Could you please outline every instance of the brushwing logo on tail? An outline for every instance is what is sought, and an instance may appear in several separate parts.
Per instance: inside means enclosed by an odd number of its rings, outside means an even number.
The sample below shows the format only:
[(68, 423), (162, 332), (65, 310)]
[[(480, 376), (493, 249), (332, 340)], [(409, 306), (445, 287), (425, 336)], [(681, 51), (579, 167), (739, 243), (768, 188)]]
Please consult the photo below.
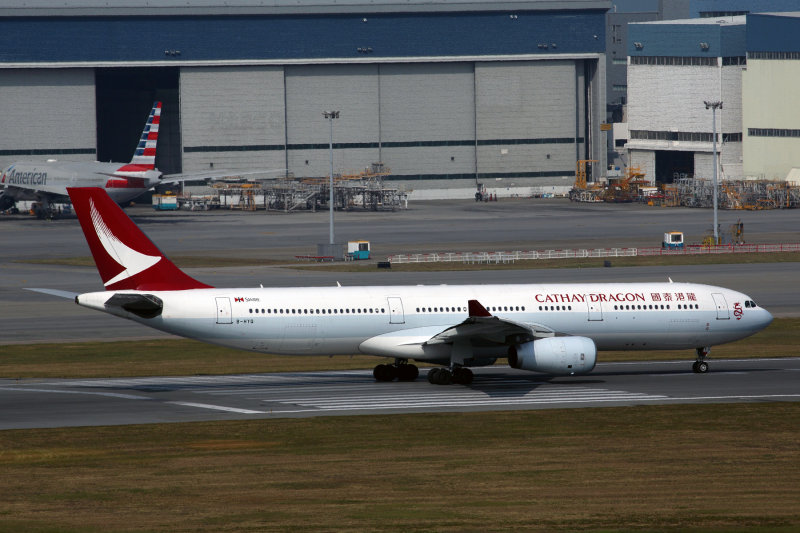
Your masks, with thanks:
[(90, 198), (90, 214), (95, 231), (104, 249), (124, 270), (103, 284), (108, 286), (135, 275), (150, 268), (161, 260), (161, 256), (149, 256), (132, 249), (120, 241), (110, 230), (95, 207), (94, 202)]

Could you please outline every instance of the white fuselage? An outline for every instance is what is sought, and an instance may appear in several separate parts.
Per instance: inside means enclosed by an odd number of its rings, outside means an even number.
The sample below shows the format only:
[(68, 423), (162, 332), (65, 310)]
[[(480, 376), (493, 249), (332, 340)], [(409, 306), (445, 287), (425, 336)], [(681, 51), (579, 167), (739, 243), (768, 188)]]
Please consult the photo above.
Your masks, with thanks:
[[(164, 301), (162, 314), (154, 318), (141, 318), (118, 308), (104, 306), (114, 291), (81, 294), (76, 300), (80, 305), (109, 312), (173, 334), (240, 349), (277, 354), (365, 354), (436, 361), (448, 356), (448, 345), (425, 345), (425, 340), (467, 319), (468, 300), (477, 300), (493, 315), (512, 322), (548, 329), (558, 334), (591, 338), (599, 350), (685, 349), (711, 346), (741, 339), (767, 326), (773, 317), (742, 293), (718, 287), (687, 283), (596, 284), (549, 284), (437, 286), (403, 286), (210, 289), (146, 292)], [(505, 357), (505, 346), (513, 340), (498, 338), (495, 345), (475, 346), (476, 357)]]
[(138, 197), (157, 183), (161, 173), (156, 170), (124, 172), (125, 163), (113, 163), (69, 161), (50, 161), (48, 162), (17, 162), (4, 169), (0, 175), (0, 187), (2, 194), (7, 195), (17, 201), (47, 201), (51, 202), (61, 199), (68, 200), (67, 187), (99, 187), (104, 189), (115, 202), (123, 203)]

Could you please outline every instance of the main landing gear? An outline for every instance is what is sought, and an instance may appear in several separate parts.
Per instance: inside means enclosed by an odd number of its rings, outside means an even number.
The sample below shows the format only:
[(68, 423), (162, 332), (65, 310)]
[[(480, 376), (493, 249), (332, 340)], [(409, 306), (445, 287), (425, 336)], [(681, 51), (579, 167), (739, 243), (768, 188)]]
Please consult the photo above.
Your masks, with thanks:
[(380, 364), (375, 367), (373, 371), (374, 378), (378, 381), (388, 382), (397, 379), (400, 381), (415, 381), (419, 374), (419, 370), (417, 366), (413, 364), (409, 364), (406, 359), (396, 359), (395, 364)]
[(454, 366), (452, 370), (445, 368), (434, 368), (429, 371), (428, 376), (428, 380), (430, 384), (447, 385), (452, 383), (459, 384), (468, 385), (472, 383), (474, 377), (472, 371), (468, 368), (461, 366)]
[(710, 352), (710, 347), (701, 347), (696, 349), (697, 356), (697, 360), (693, 363), (692, 368), (694, 373), (698, 373), (700, 374), (707, 373), (709, 369), (709, 366), (705, 359)]

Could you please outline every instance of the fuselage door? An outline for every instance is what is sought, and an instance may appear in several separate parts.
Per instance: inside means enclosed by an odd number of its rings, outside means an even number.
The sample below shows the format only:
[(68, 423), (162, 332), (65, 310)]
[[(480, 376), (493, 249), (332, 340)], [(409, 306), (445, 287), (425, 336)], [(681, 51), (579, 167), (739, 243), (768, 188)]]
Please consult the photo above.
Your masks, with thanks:
[(726, 320), (730, 318), (729, 310), (727, 303), (723, 294), (719, 293), (712, 293), (712, 297), (714, 301), (716, 307), (718, 320)]
[(226, 297), (216, 297), (216, 301), (217, 317), (216, 323), (221, 324), (232, 324), (232, 310), (231, 305), (230, 298)]
[(588, 315), (588, 321), (603, 321), (602, 307), (602, 303), (600, 301), (594, 302), (590, 301), (587, 297)]
[(401, 324), (405, 323), (404, 316), (404, 312), (401, 297), (389, 297), (387, 298), (390, 314), (390, 324)]

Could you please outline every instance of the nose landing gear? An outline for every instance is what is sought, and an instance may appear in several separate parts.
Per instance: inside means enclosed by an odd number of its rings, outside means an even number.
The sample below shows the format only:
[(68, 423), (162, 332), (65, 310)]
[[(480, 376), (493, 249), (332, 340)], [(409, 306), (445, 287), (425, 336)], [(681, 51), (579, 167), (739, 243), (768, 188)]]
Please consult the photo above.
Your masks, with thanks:
[(697, 356), (697, 360), (693, 363), (692, 368), (694, 373), (698, 373), (700, 374), (707, 373), (709, 369), (709, 366), (705, 359), (710, 352), (711, 347), (700, 347), (696, 349)]

